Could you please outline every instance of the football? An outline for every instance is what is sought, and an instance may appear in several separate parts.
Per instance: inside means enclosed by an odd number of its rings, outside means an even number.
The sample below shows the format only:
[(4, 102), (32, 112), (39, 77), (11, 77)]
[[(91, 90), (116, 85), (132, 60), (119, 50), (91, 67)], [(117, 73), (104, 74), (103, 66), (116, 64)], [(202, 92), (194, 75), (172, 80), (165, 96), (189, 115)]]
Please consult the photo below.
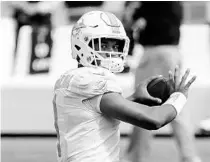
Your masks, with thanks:
[(154, 97), (159, 98), (162, 100), (162, 103), (158, 104), (159, 103), (156, 103), (146, 100), (142, 103), (149, 106), (154, 106), (161, 105), (163, 103), (169, 98), (170, 94), (170, 85), (168, 81), (169, 80), (163, 77), (159, 77), (159, 78), (154, 79), (147, 85), (147, 89), (149, 94)]

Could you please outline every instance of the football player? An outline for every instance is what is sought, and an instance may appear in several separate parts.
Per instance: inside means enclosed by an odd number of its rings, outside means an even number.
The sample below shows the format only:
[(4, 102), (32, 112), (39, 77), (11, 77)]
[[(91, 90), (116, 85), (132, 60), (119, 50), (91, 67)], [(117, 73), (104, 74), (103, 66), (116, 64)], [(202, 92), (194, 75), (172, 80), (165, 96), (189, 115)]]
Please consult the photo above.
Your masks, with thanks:
[[(169, 123), (179, 114), (187, 100), (187, 93), (190, 86), (194, 81), (196, 77), (188, 78), (189, 71), (188, 69), (180, 81), (179, 69), (176, 68), (174, 74), (169, 73), (169, 77), (170, 81), (173, 86), (172, 93), (168, 100), (160, 106), (149, 107), (140, 103), (144, 98), (161, 103), (160, 99), (154, 98), (148, 94), (146, 87), (149, 82), (158, 76), (153, 77), (140, 83), (133, 95), (125, 99), (121, 94), (121, 89), (116, 81), (115, 73), (122, 71), (129, 47), (129, 40), (125, 33), (124, 27), (118, 18), (110, 12), (94, 11), (85, 14), (77, 21), (72, 30), (71, 41), (72, 57), (78, 61), (78, 68), (70, 70), (63, 74), (57, 81), (54, 88), (54, 96), (53, 100), (55, 127), (57, 134), (57, 150), (58, 160), (64, 162), (119, 162), (120, 140), (120, 133), (119, 128), (120, 120), (148, 130), (155, 130), (160, 128)], [(189, 79), (188, 83), (185, 79)]]

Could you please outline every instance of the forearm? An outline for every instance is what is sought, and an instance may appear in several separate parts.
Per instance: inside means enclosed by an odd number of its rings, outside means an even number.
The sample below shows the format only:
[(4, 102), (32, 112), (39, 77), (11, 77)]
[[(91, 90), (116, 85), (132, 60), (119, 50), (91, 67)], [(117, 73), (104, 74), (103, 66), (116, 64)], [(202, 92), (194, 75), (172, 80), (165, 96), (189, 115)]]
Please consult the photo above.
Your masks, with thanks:
[[(159, 106), (147, 107), (146, 109), (141, 106), (141, 110), (139, 107), (139, 112), (135, 113), (138, 114), (139, 114), (136, 121), (132, 124), (151, 130), (154, 129), (158, 129), (169, 123), (174, 119), (184, 106), (186, 102), (186, 97), (184, 97), (184, 95), (179, 93), (175, 93), (171, 95), (171, 96), (163, 105)], [(127, 99), (141, 104), (142, 103), (144, 102), (139, 99), (137, 99), (132, 95), (127, 98)], [(141, 123), (144, 123), (142, 126)], [(140, 121), (137, 120), (140, 119)]]
[[(133, 124), (144, 128), (150, 130), (155, 130), (160, 128), (169, 123), (175, 118), (177, 114), (176, 110), (172, 105), (168, 104), (167, 105), (157, 106), (152, 107), (148, 107), (148, 110), (140, 113), (141, 114), (141, 121), (136, 120)], [(140, 99), (137, 99), (133, 96), (135, 95), (132, 95), (126, 98), (126, 99), (140, 104), (144, 102)], [(144, 123), (143, 125), (140, 123)], [(143, 114), (145, 115), (142, 116), (142, 114)]]
[[(167, 102), (160, 106), (149, 107), (149, 106), (130, 101), (131, 100), (136, 99), (132, 96), (128, 97), (129, 98), (125, 99), (120, 95), (116, 93), (107, 93), (102, 96), (100, 104), (100, 111), (108, 116), (112, 117), (139, 127), (149, 130), (156, 130), (162, 127), (170, 122), (175, 118), (178, 113), (177, 108), (175, 108), (177, 105), (173, 103), (174, 102), (179, 102), (179, 100), (173, 100), (169, 102)], [(182, 107), (178, 105), (181, 109), (183, 106)]]
[(163, 105), (159, 106), (151, 107), (151, 111), (148, 113), (150, 113), (150, 117), (154, 120), (151, 121), (156, 124), (151, 124), (155, 126), (152, 130), (156, 130), (168, 124), (173, 120), (176, 118), (177, 114), (177, 113), (175, 109), (172, 105), (166, 104), (168, 105)]
[[(140, 104), (137, 102), (132, 102), (132, 100), (137, 100), (133, 97), (131, 96), (126, 99), (130, 99), (123, 104), (125, 105), (121, 107), (117, 113), (115, 108), (114, 112), (115, 110), (115, 113), (112, 112), (110, 115), (120, 120), (131, 124), (148, 130), (156, 130), (160, 128), (169, 123), (176, 117), (177, 113), (174, 107), (170, 104), (163, 105), (159, 106), (150, 107), (146, 105)], [(121, 114), (120, 117), (119, 119), (119, 114)]]
[(186, 102), (186, 98), (183, 94), (179, 92), (174, 92), (165, 103), (160, 106), (152, 107), (150, 113), (156, 124), (157, 128), (158, 129), (169, 123), (180, 113), (184, 106)]
[(177, 112), (173, 105), (168, 104), (159, 106), (149, 107), (141, 105), (136, 103), (137, 105), (138, 106), (134, 109), (131, 108), (131, 111), (127, 113), (125, 120), (122, 121), (124, 121), (142, 128), (149, 130), (156, 130), (164, 126), (172, 121), (177, 116)]

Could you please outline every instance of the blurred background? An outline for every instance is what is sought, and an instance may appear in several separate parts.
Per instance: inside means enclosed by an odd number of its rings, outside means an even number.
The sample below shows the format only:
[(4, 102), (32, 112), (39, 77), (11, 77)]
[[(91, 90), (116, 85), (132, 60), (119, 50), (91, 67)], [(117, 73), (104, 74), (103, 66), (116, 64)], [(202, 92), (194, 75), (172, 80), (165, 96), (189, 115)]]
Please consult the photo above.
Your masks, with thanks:
[[(88, 11), (95, 10), (109, 11), (115, 14), (118, 18), (122, 20), (126, 13), (129, 15), (132, 9), (125, 11), (125, 1), (23, 1), (1, 1), (0, 39), (1, 53), (0, 63), (1, 77), (0, 81), (1, 89), (1, 136), (2, 156), (2, 161), (38, 161), (56, 161), (54, 145), (56, 135), (53, 122), (53, 117), (52, 100), (54, 83), (59, 76), (64, 72), (69, 69), (77, 67), (77, 63), (71, 58), (70, 35), (72, 27), (81, 15)], [(196, 137), (199, 137), (205, 140), (200, 142), (198, 146), (201, 153), (208, 160), (210, 152), (206, 152), (210, 144), (203, 146), (210, 134), (210, 1), (183, 1), (184, 13), (183, 23), (181, 27), (180, 47), (183, 58), (184, 67), (191, 68), (192, 73), (197, 75), (197, 80), (190, 90), (189, 99), (186, 106), (190, 110), (193, 128)], [(129, 62), (126, 67), (123, 73), (118, 74), (119, 83), (122, 87), (124, 96), (131, 94), (134, 82), (134, 76), (132, 71), (141, 59), (141, 55), (130, 54), (128, 57)], [(171, 137), (171, 128), (166, 126), (153, 134), (157, 137)], [(154, 145), (156, 149), (163, 144), (171, 148), (172, 156), (174, 149), (169, 139), (158, 139)], [(120, 126), (122, 137), (128, 137), (131, 131), (131, 126), (123, 122)], [(135, 46), (134, 51), (143, 51), (142, 46)], [(165, 159), (164, 155), (159, 155), (159, 159)], [(122, 147), (126, 145), (127, 141), (123, 140)], [(34, 137), (34, 140), (28, 140), (28, 137)], [(32, 151), (27, 152), (29, 146)], [(23, 148), (20, 152), (19, 147)]]

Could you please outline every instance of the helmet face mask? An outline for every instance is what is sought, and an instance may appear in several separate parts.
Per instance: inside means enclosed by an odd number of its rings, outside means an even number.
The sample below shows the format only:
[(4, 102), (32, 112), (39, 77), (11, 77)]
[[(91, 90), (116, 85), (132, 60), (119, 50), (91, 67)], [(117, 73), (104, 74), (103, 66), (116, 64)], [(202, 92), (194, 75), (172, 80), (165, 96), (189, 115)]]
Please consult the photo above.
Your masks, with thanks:
[(124, 68), (125, 59), (128, 53), (129, 44), (129, 40), (125, 33), (124, 27), (120, 21), (112, 14), (99, 11), (92, 11), (82, 16), (74, 26), (72, 30), (71, 40), (72, 52), (72, 57), (78, 60), (79, 64), (86, 66), (92, 67), (97, 66), (108, 69), (112, 72), (121, 72)]

